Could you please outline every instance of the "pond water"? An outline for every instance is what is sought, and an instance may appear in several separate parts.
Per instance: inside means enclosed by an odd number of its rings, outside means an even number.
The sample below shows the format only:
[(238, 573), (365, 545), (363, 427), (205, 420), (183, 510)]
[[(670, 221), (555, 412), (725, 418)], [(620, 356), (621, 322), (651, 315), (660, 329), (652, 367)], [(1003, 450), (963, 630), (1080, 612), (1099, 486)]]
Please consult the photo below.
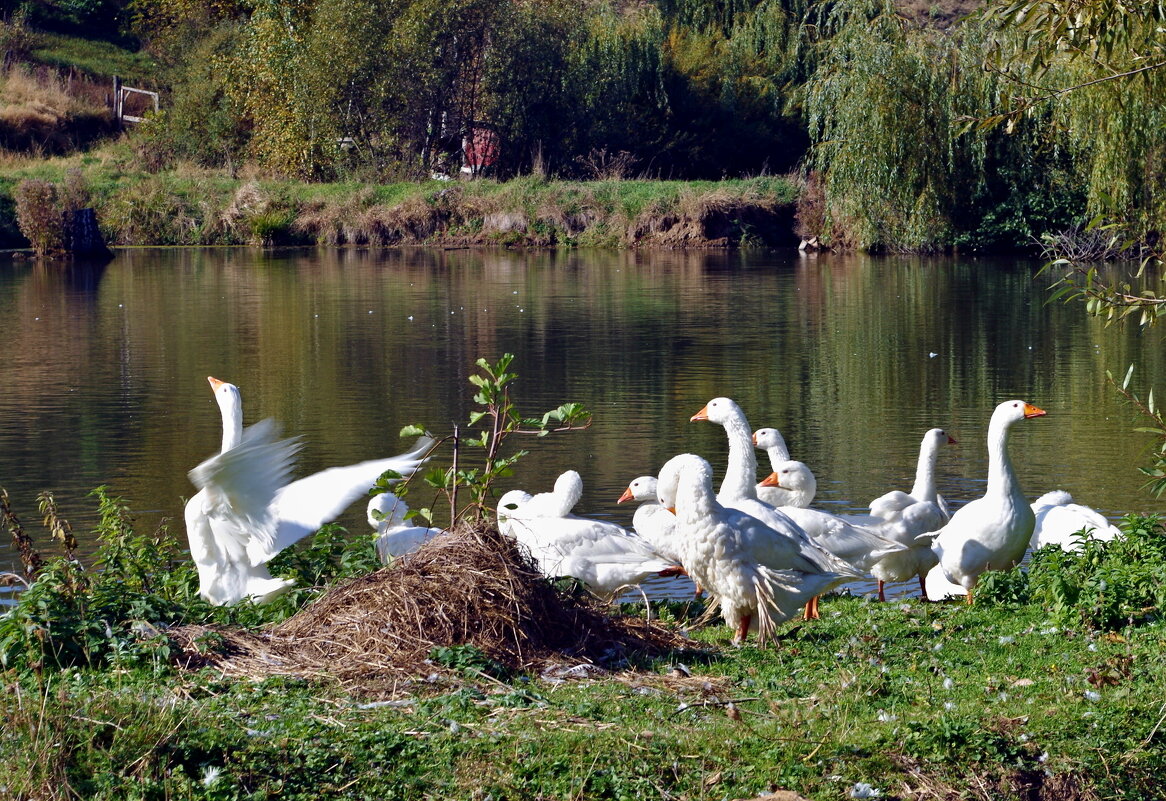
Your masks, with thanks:
[[(727, 449), (723, 429), (687, 420), (714, 395), (736, 398), (755, 427), (776, 426), (819, 478), (818, 507), (854, 512), (888, 489), (910, 487), (922, 432), (941, 425), (960, 442), (940, 457), (940, 490), (955, 506), (980, 494), (986, 479), (985, 427), (992, 408), (1005, 398), (1022, 397), (1050, 413), (1013, 429), (1012, 454), (1029, 497), (1060, 487), (1110, 516), (1162, 508), (1139, 489), (1149, 438), (1130, 430), (1140, 422), (1104, 379), (1136, 364), (1134, 384), (1144, 391), (1164, 368), (1159, 334), (1106, 329), (1076, 305), (1047, 304), (1049, 277), (1034, 277), (1035, 262), (1008, 260), (802, 255), (792, 252), (523, 252), (452, 250), (325, 250), (291, 251), (127, 249), (98, 273), (21, 262), (0, 264), (0, 329), (4, 344), (0, 390), (0, 478), (27, 530), (43, 544), (35, 494), (50, 489), (83, 541), (95, 515), (88, 491), (102, 483), (127, 501), (143, 528), (170, 517), (180, 532), (183, 500), (194, 492), (185, 473), (218, 448), (222, 425), (205, 378), (210, 374), (241, 386), (247, 424), (271, 416), (305, 440), (299, 474), (407, 450), (397, 431), (409, 422), (446, 434), (474, 408), (467, 378), (476, 358), (515, 353), (515, 401), (527, 417), (573, 400), (595, 412), (591, 429), (520, 442), (530, 452), (507, 485), (542, 492), (565, 468), (579, 469), (587, 489), (577, 511), (630, 524), (632, 509), (614, 503), (628, 482), (684, 450), (705, 455), (719, 472)], [(366, 531), (360, 505), (343, 519), (352, 531)], [(0, 544), (0, 570), (15, 561), (6, 541)]]

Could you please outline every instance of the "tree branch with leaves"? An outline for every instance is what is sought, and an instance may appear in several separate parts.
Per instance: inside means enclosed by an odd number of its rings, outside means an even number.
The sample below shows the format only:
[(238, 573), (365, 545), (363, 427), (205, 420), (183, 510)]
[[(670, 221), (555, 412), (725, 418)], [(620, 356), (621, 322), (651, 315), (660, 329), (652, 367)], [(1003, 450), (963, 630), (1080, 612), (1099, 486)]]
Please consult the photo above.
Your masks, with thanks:
[[(473, 400), (480, 407), (469, 414), (468, 427), (472, 433), (466, 435), (458, 425), (452, 433), (436, 442), (435, 449), (448, 442), (453, 446), (453, 459), (449, 468), (435, 467), (422, 477), (426, 484), (445, 494), (449, 507), (450, 526), (465, 520), (479, 522), (493, 513), (490, 503), (494, 486), (498, 479), (512, 475), (514, 464), (529, 452), (522, 449), (507, 453), (504, 446), (509, 438), (516, 435), (546, 436), (550, 434), (589, 428), (592, 422), (592, 414), (578, 403), (566, 403), (537, 417), (522, 417), (511, 397), (511, 386), (518, 376), (508, 370), (515, 356), (506, 352), (494, 364), (481, 357), (475, 362), (479, 372), (467, 377), (475, 389)], [(408, 482), (391, 485), (383, 479), (369, 493), (374, 495), (386, 491), (405, 492)], [(464, 466), (466, 448), (482, 450), (483, 460), (480, 467)], [(421, 517), (428, 521), (433, 521), (433, 508), (419, 508), (408, 513), (407, 518)], [(402, 429), (401, 436), (415, 436), (429, 433), (421, 426), (409, 425)], [(462, 505), (459, 497), (463, 490), (469, 494), (469, 501)]]

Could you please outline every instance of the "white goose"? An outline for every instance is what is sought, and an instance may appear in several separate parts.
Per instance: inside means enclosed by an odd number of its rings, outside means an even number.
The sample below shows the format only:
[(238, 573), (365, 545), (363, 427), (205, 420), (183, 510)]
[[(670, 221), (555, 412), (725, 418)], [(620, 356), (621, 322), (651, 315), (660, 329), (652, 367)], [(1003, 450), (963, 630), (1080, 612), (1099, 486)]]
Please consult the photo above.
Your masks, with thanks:
[(919, 540), (920, 535), (937, 530), (946, 524), (950, 518), (937, 491), (935, 472), (939, 449), (946, 444), (956, 443), (942, 428), (932, 428), (922, 438), (914, 484), (909, 494), (895, 489), (872, 501), (870, 507), (871, 516), (885, 522), (877, 527), (880, 534), (907, 547), (905, 551), (889, 555), (871, 569), (878, 582), (878, 598), (885, 601), (884, 586), (886, 581), (905, 581), (918, 576), (923, 599), (928, 600), (925, 577), (929, 570), (937, 564), (937, 557), (926, 538)]
[(1072, 496), (1064, 490), (1054, 490), (1041, 496), (1031, 506), (1035, 516), (1034, 530), (1030, 542), (1031, 549), (1035, 550), (1048, 545), (1056, 545), (1065, 551), (1080, 549), (1081, 534), (1085, 533), (1091, 539), (1110, 540), (1120, 536), (1122, 532), (1101, 514), (1092, 508), (1074, 503)]
[[(936, 532), (922, 537), (933, 537), (933, 548), (938, 558), (938, 567), (948, 581), (959, 585), (966, 591), (969, 604), (973, 600), (972, 591), (980, 575), (987, 570), (1007, 570), (1021, 561), (1033, 532), (1035, 516), (1019, 485), (1008, 452), (1007, 441), (1010, 427), (1019, 421), (1046, 415), (1045, 411), (1020, 400), (1010, 400), (998, 405), (991, 416), (987, 438), (988, 460), (988, 481), (984, 496), (970, 502), (955, 512), (948, 523)], [(932, 597), (932, 588), (928, 583), (927, 593)]]
[(757, 631), (761, 645), (772, 635), (777, 624), (792, 617), (805, 603), (853, 577), (852, 570), (845, 574), (822, 569), (826, 554), (814, 549), (806, 553), (802, 533), (794, 526), (792, 531), (776, 530), (746, 513), (722, 505), (713, 494), (711, 465), (699, 456), (684, 453), (669, 460), (660, 471), (658, 491), (661, 504), (675, 509), (682, 561), (694, 581), (707, 588), (718, 601), (724, 619), (734, 632), (734, 643), (744, 643), (750, 631)]
[[(763, 501), (782, 508), (808, 508), (816, 494), (816, 479), (811, 469), (801, 461), (788, 460), (773, 466), (773, 472), (757, 485), (758, 496)], [(791, 501), (786, 504), (774, 504), (773, 500), (783, 500)]]
[(210, 377), (209, 381), (223, 417), (222, 451), (188, 473), (199, 490), (187, 503), (184, 511), (191, 552), (199, 573), (201, 595), (213, 605), (226, 605), (249, 597), (258, 602), (266, 602), (292, 585), (290, 581), (272, 578), (265, 564), (278, 553), (335, 518), (363, 494), (389, 469), (407, 477), (421, 465), (434, 441), (421, 437), (413, 452), (343, 467), (332, 468), (287, 484), (299, 446), (297, 440), (279, 440), (275, 423), (265, 420), (243, 432), (241, 395), (235, 385)]
[(805, 508), (811, 504), (816, 494), (816, 478), (808, 466), (801, 462), (791, 460), (790, 454), (784, 438), (776, 428), (766, 427), (753, 432), (752, 439), (755, 447), (767, 452), (772, 471), (783, 477), (780, 486), (757, 485), (757, 493), (760, 500), (776, 507), (791, 506)]
[(676, 562), (660, 555), (643, 539), (631, 535), (619, 525), (602, 520), (580, 517), (570, 513), (582, 492), (582, 479), (576, 471), (567, 471), (556, 480), (554, 492), (532, 496), (520, 490), (513, 490), (503, 495), (498, 504), (498, 525), (502, 533), (515, 539), (529, 551), (543, 573), (548, 577), (571, 576), (581, 581), (598, 596), (609, 597), (622, 587), (639, 584), (651, 575), (676, 575), (681, 572)]
[(226, 605), (248, 598), (257, 603), (265, 603), (290, 588), (294, 582), (272, 577), (265, 560), (256, 562), (250, 556), (252, 538), (272, 540), (274, 526), (270, 506), (278, 489), (288, 481), (299, 445), (294, 439), (278, 439), (278, 426), (268, 418), (239, 433), (221, 453), (206, 460), (189, 472), (190, 479), (200, 489), (185, 505), (184, 513), (191, 556), (198, 571), (200, 595), (212, 605)]
[(633, 479), (616, 504), (631, 500), (641, 501), (633, 515), (633, 530), (641, 537), (660, 555), (679, 564), (680, 560), (675, 541), (676, 517), (671, 511), (658, 502), (657, 488), (658, 484), (657, 478), (653, 476), (641, 476)]
[[(868, 571), (875, 562), (892, 552), (904, 550), (904, 546), (891, 542), (869, 529), (823, 511), (794, 507), (773, 508), (757, 499), (756, 480), (756, 459), (747, 419), (737, 403), (728, 398), (720, 397), (712, 400), (690, 419), (719, 423), (725, 428), (729, 441), (729, 456), (725, 475), (717, 498), (723, 505), (743, 511), (774, 527), (791, 520), (813, 543), (859, 571)], [(807, 619), (818, 618), (816, 598), (807, 610)]]
[(390, 492), (383, 492), (371, 498), (366, 508), (369, 525), (376, 531), (375, 543), (379, 559), (387, 565), (394, 559), (415, 552), (425, 543), (444, 532), (443, 529), (408, 524), (406, 519), (409, 509), (404, 500)]

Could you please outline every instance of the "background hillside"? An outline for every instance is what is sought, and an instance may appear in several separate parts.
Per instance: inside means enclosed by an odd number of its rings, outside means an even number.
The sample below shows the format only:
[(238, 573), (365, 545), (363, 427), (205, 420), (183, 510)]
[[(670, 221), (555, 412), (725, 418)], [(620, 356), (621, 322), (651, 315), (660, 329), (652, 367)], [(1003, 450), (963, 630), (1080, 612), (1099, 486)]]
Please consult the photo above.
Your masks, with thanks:
[(839, 246), (915, 251), (943, 248), (1032, 248), (1043, 235), (1062, 234), (1095, 219), (1116, 226), (1125, 241), (1155, 247), (1166, 216), (1163, 115), (1166, 10), (1147, 0), (1134, 2), (1135, 13), (1114, 13), (1113, 0), (996, 3), (863, 0), (341, 0), (324, 4), (310, 0), (41, 0), (4, 4), (0, 35), (5, 67), (0, 147), (40, 157), (88, 149), (118, 133), (106, 110), (113, 76), (161, 92), (161, 112), (120, 140), (143, 170), (208, 169), (235, 176), (372, 184), (481, 174), (504, 180), (526, 174), (571, 180), (626, 179), (715, 180), (796, 172), (804, 178), (798, 229)]

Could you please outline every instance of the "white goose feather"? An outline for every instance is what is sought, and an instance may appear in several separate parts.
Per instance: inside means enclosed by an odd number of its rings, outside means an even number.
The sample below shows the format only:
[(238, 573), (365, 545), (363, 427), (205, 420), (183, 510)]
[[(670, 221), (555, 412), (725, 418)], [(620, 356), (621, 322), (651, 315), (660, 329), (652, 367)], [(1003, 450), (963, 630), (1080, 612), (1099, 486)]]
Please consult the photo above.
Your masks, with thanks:
[(571, 576), (581, 581), (599, 596), (610, 596), (622, 587), (639, 584), (651, 575), (678, 572), (676, 562), (657, 553), (648, 542), (631, 534), (615, 523), (570, 514), (582, 493), (582, 478), (573, 469), (559, 476), (553, 492), (532, 496), (520, 490), (513, 490), (503, 495), (498, 504), (498, 522), (501, 533), (514, 538), (529, 551), (543, 573), (548, 577)]
[(818, 559), (807, 558), (802, 540), (791, 532), (776, 530), (742, 511), (722, 505), (712, 491), (712, 469), (706, 460), (691, 453), (671, 458), (660, 471), (658, 490), (661, 503), (675, 509), (682, 561), (690, 576), (717, 599), (724, 619), (734, 632), (734, 642), (742, 643), (751, 631), (756, 631), (762, 645), (773, 634), (777, 624), (792, 617), (808, 601), (853, 577), (852, 570), (842, 573), (823, 570)]

